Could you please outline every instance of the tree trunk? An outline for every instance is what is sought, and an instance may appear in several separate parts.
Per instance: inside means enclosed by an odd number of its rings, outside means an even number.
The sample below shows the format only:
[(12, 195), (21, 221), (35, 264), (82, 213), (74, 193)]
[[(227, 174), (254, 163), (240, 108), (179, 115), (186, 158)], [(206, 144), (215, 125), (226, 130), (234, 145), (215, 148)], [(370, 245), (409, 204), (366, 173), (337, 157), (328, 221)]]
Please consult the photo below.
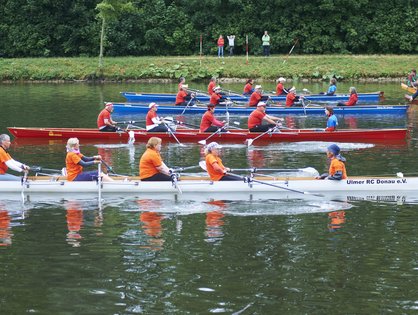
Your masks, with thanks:
[(103, 66), (103, 57), (104, 47), (105, 29), (105, 18), (106, 17), (102, 16), (102, 25), (101, 29), (100, 44), (99, 62), (99, 68), (101, 69)]

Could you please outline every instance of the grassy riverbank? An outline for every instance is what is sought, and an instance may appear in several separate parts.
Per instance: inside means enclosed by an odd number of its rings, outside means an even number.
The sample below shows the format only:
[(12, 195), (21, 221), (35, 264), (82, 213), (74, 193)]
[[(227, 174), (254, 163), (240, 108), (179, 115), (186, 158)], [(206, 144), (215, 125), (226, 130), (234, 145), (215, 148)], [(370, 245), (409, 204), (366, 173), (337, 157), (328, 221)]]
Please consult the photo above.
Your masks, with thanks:
[(6, 82), (25, 81), (65, 81), (92, 80), (119, 81), (153, 79), (174, 79), (184, 75), (188, 81), (208, 78), (214, 75), (223, 78), (235, 78), (240, 79), (253, 78), (269, 80), (273, 80), (280, 76), (297, 79), (326, 80), (335, 74), (339, 80), (346, 80), (379, 79), (384, 80), (404, 78), (411, 68), (417, 67), (417, 55), (311, 55), (291, 56), (284, 62), (286, 56), (276, 55), (268, 58), (250, 56), (248, 65), (244, 56), (220, 59), (216, 57), (201, 57), (197, 56), (187, 57), (119, 57), (105, 58), (102, 70), (98, 69), (98, 58), (34, 58), (0, 59), (0, 81)]

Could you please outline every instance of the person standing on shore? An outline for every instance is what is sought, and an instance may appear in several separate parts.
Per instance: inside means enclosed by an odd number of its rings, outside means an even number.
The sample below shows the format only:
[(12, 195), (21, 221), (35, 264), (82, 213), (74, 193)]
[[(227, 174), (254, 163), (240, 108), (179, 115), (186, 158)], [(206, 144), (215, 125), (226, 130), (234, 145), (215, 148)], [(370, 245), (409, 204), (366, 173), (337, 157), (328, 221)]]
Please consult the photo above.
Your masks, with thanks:
[(270, 36), (269, 36), (267, 31), (265, 31), (263, 36), (262, 37), (263, 55), (266, 57), (270, 56)]
[(235, 35), (231, 35), (227, 36), (229, 47), (229, 56), (232, 57), (233, 55), (234, 45)]
[(218, 51), (218, 58), (224, 57), (224, 40), (223, 35), (220, 35), (217, 41)]

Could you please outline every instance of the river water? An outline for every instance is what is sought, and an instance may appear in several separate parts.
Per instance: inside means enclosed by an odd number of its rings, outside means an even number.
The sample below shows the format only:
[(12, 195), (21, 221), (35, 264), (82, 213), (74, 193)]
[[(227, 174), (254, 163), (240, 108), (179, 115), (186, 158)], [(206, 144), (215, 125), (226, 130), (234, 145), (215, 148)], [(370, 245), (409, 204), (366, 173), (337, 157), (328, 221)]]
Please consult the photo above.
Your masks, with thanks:
[[(418, 253), (417, 202), (394, 195), (376, 198), (372, 195), (364, 200), (333, 201), (322, 198), (260, 200), (230, 196), (220, 199), (211, 199), (197, 194), (193, 198), (138, 196), (115, 196), (99, 201), (96, 196), (20, 196), (0, 199), (0, 314), (38, 313), (43, 314), (202, 314), (298, 314), (353, 313), (357, 314), (394, 313), (412, 313), (417, 311)], [(104, 101), (122, 102), (119, 91), (174, 92), (177, 85), (141, 84), (17, 84), (0, 86), (1, 133), (7, 132), (7, 126), (60, 127), (95, 127), (95, 121)], [(409, 140), (395, 145), (340, 143), (349, 175), (376, 175), (417, 172), (417, 113), (412, 109), (407, 116), (340, 117), (341, 127), (409, 127), (412, 132)], [(310, 166), (325, 172), (325, 149), (329, 143), (307, 142), (247, 147), (241, 143), (225, 146), (222, 150), (225, 165), (232, 167), (300, 168)], [(15, 139), (10, 150), (14, 158), (30, 165), (40, 165), (45, 168), (60, 169), (64, 165), (65, 143), (60, 141), (31, 141)], [(137, 174), (139, 158), (144, 150), (144, 142), (129, 146), (123, 143), (82, 142), (81, 151), (87, 155), (99, 153), (121, 174)], [(202, 155), (199, 144), (163, 144), (163, 158), (169, 166), (195, 166)], [(404, 103), (399, 84), (355, 84), (360, 92), (384, 90), (387, 104)], [(324, 125), (325, 117), (288, 117), (286, 122), (296, 127), (316, 127)], [(303, 84), (313, 92), (326, 90), (325, 84)], [(225, 85), (228, 89), (241, 90), (241, 84)], [(348, 90), (349, 84), (339, 84), (339, 92)], [(273, 83), (263, 83), (264, 89), (274, 89)], [(198, 122), (200, 117), (186, 117), (187, 121)], [(206, 84), (192, 84), (198, 89), (205, 89)], [(237, 121), (245, 124), (245, 117), (233, 117)]]

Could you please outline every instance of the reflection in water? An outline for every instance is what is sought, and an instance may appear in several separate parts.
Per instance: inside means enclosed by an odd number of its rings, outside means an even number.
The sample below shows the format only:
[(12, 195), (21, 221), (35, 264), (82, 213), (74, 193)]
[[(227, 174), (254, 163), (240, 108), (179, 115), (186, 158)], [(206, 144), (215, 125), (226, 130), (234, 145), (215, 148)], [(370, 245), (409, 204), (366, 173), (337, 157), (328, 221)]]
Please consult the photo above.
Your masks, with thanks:
[(4, 210), (0, 208), (0, 246), (10, 246), (12, 243), (12, 237), (13, 235), (11, 231), (11, 227), (10, 225), (11, 219), (9, 214), (7, 210)]
[(328, 213), (329, 220), (328, 229), (332, 232), (342, 228), (346, 220), (345, 215), (345, 211), (341, 210), (337, 211), (335, 211)]
[(81, 246), (80, 241), (83, 237), (79, 233), (82, 227), (83, 223), (83, 210), (80, 203), (76, 201), (68, 201), (65, 203), (66, 211), (66, 216), (68, 232), (67, 235), (67, 243), (73, 247), (77, 247)]
[(222, 240), (224, 235), (222, 227), (224, 223), (223, 219), (225, 215), (223, 212), (227, 207), (225, 202), (220, 200), (208, 201), (207, 204), (217, 206), (218, 209), (206, 213), (206, 229), (205, 234), (207, 238), (206, 241), (209, 242), (214, 242)]
[(357, 129), (358, 127), (357, 123), (358, 119), (357, 117), (353, 116), (344, 116), (344, 123), (345, 121), (346, 128), (353, 129)]
[(264, 152), (260, 150), (248, 150), (248, 155), (249, 165), (251, 165), (251, 167), (262, 168), (266, 166), (265, 163), (265, 161)]
[(141, 211), (139, 218), (140, 222), (142, 222), (142, 227), (145, 233), (148, 237), (148, 243), (151, 249), (156, 250), (160, 250), (163, 248), (164, 240), (162, 237), (162, 232), (163, 230), (161, 222), (165, 216), (157, 212), (153, 211), (159, 209), (162, 205), (160, 201), (149, 199), (140, 199), (136, 201)]

